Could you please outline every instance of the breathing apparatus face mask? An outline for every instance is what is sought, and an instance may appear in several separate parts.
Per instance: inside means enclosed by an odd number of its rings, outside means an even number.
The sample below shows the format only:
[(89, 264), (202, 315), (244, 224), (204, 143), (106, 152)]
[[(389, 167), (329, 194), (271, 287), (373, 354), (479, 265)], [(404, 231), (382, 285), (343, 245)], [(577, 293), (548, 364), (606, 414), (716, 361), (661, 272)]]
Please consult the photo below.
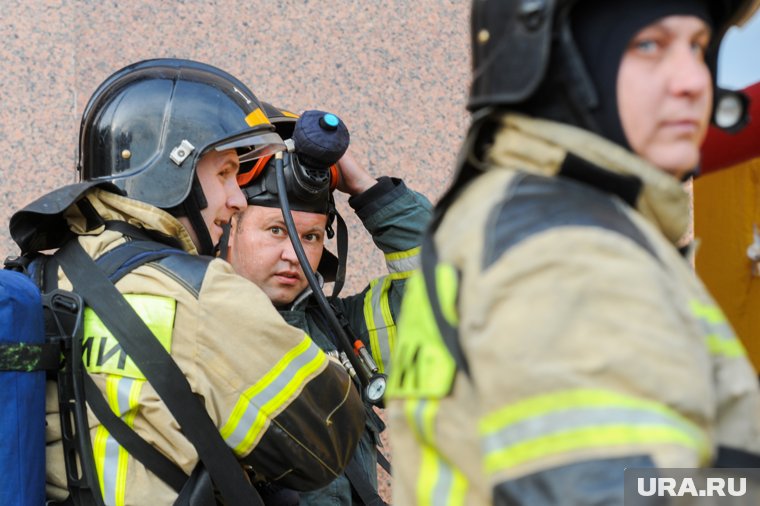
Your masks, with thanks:
[[(337, 183), (337, 170), (335, 166), (314, 168), (304, 165), (297, 154), (293, 152), (285, 152), (283, 156), (283, 164), (286, 187), (285, 192), (292, 210), (328, 215), (328, 237), (333, 237), (331, 226), (336, 212), (332, 193)], [(241, 168), (241, 172), (238, 176), (238, 181), (249, 205), (280, 208), (279, 191), (275, 175), (275, 161), (273, 157), (267, 157)]]
[[(328, 215), (327, 233), (329, 238), (333, 237), (331, 225), (337, 213), (332, 193), (338, 183), (338, 170), (335, 164), (345, 152), (350, 141), (350, 137), (347, 128), (335, 115), (313, 110), (304, 113), (294, 124), (291, 138), (286, 141), (288, 152), (283, 155), (283, 165), (285, 180), (285, 192), (291, 209), (295, 211), (311, 212)], [(249, 205), (257, 205), (280, 208), (279, 191), (275, 175), (275, 160), (271, 157), (265, 157), (250, 163), (243, 163), (238, 178), (238, 183), (242, 189)]]
[[(320, 111), (313, 110), (304, 112), (299, 118), (289, 117), (273, 118), (272, 122), (285, 135), (292, 132), (292, 137), (285, 141), (288, 148), (282, 159), (285, 189), (285, 195), (290, 210), (327, 215), (326, 233), (328, 238), (334, 237), (333, 223), (338, 219), (339, 232), (346, 227), (336, 209), (333, 193), (338, 181), (337, 161), (343, 156), (351, 139), (345, 124), (334, 115)], [(277, 182), (274, 157), (269, 156), (248, 163), (244, 159), (237, 179), (249, 205), (282, 208), (280, 197), (281, 190)], [(338, 234), (338, 258), (325, 248), (318, 270), (326, 281), (335, 281), (338, 290), (342, 282), (347, 246), (347, 237), (345, 232)], [(226, 245), (222, 245), (222, 255), (226, 256)]]

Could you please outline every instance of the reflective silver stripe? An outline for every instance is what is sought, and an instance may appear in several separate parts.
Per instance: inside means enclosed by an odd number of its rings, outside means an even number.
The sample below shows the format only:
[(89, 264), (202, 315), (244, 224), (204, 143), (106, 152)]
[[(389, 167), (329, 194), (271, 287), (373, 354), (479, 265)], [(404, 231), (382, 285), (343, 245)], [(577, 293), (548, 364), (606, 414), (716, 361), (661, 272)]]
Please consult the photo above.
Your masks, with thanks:
[[(105, 451), (103, 467), (103, 497), (107, 506), (113, 506), (124, 504), (126, 489), (125, 485), (128, 461), (126, 457), (127, 453), (110, 434), (106, 432)], [(116, 381), (116, 398), (113, 400), (112, 391), (107, 387), (106, 395), (109, 406), (113, 407), (114, 401), (117, 407), (116, 415), (122, 417), (134, 407), (130, 403), (132, 389), (138, 380), (126, 377), (110, 376), (109, 381)], [(118, 482), (121, 475), (122, 483)], [(145, 383), (140, 380), (140, 384)]]
[(687, 433), (696, 439), (701, 439), (700, 435), (695, 433), (693, 428), (681, 423), (671, 417), (661, 413), (629, 408), (599, 407), (595, 408), (582, 408), (552, 412), (515, 422), (499, 431), (482, 436), (483, 453), (488, 454), (506, 449), (515, 445), (546, 436), (572, 430), (593, 427), (617, 425), (633, 427), (638, 426), (668, 426)]
[[(261, 409), (271, 401), (286, 388), (289, 383), (296, 377), (302, 368), (317, 357), (321, 351), (317, 345), (311, 342), (305, 350), (294, 358), (276, 378), (259, 392), (248, 400), (246, 408), (233, 430), (225, 439), (228, 445), (233, 449), (238, 447), (243, 441), (259, 415)], [(265, 426), (269, 424), (270, 420), (265, 420)]]
[(439, 458), (438, 461), (438, 473), (433, 493), (433, 505), (443, 505), (448, 504), (449, 498), (451, 497), (453, 488), (453, 472), (446, 462)]
[(450, 462), (440, 454), (435, 439), (435, 421), (440, 405), (437, 401), (419, 400), (406, 400), (406, 419), (419, 443), (418, 446), (421, 452), (421, 462), (416, 486), (419, 503), (424, 506), (450, 505), (455, 506), (463, 505), (468, 485), (467, 481), (463, 474)]
[(427, 444), (432, 444), (432, 435), (427, 434), (425, 430), (424, 419), (424, 413), (429, 401), (421, 399), (415, 404), (417, 404), (412, 415), (413, 427), (419, 440)]
[(710, 303), (703, 303), (696, 300), (691, 300), (690, 305), (693, 314), (704, 324), (707, 329), (707, 333), (713, 334), (717, 337), (729, 340), (735, 339), (735, 334), (730, 324), (722, 311), (717, 305)]
[(391, 360), (391, 341), (393, 338), (392, 332), (395, 331), (395, 322), (391, 321), (387, 321), (383, 313), (383, 303), (389, 308), (388, 297), (388, 292), (391, 286), (392, 280), (388, 275), (377, 279), (370, 290), (365, 297), (370, 297), (369, 306), (371, 313), (371, 320), (365, 322), (369, 330), (371, 353), (381, 372), (388, 373)]
[(400, 273), (412, 271), (419, 267), (419, 256), (420, 248), (416, 247), (409, 250), (400, 252), (386, 253), (385, 257), (387, 268), (390, 273)]
[(130, 393), (135, 381), (134, 379), (125, 377), (118, 382), (117, 391), (118, 391), (117, 398), (117, 402), (119, 411), (118, 415), (121, 416), (126, 413), (131, 409), (130, 402)]
[(118, 462), (120, 446), (113, 437), (108, 434), (105, 446), (103, 480), (104, 492), (103, 490), (104, 501), (107, 506), (116, 506), (117, 496)]

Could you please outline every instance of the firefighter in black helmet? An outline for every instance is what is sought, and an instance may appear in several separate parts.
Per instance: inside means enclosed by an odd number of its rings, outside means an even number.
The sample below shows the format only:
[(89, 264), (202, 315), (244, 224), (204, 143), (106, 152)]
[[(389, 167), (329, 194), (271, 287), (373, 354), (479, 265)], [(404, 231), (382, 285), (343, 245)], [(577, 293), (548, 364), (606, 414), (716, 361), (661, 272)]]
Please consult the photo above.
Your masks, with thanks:
[[(236, 78), (213, 66), (188, 60), (162, 59), (139, 62), (114, 73), (96, 90), (85, 109), (81, 126), (79, 170), (83, 181), (49, 193), (13, 216), (10, 231), (24, 253), (60, 248), (54, 263), (30, 264), (47, 289), (71, 287), (85, 298), (81, 362), (85, 375), (86, 397), (77, 389), (59, 405), (64, 413), (87, 406), (91, 410), (73, 426), (67, 414), (59, 419), (55, 388), (48, 389), (47, 488), (50, 499), (80, 504), (216, 504), (215, 495), (228, 504), (262, 504), (250, 483), (262, 481), (297, 490), (309, 490), (329, 484), (349, 460), (364, 426), (363, 405), (342, 365), (328, 358), (305, 332), (286, 324), (260, 289), (235, 273), (226, 261), (196, 254), (211, 254), (226, 222), (247, 204), (235, 178), (241, 163), (282, 149), (282, 143), (253, 93)], [(100, 310), (101, 300), (110, 301), (108, 289), (89, 290), (96, 271), (115, 284), (134, 312), (115, 304)], [(136, 314), (148, 326), (147, 334), (131, 323), (127, 333), (116, 330), (113, 321)], [(139, 359), (136, 350), (150, 346), (163, 352)], [(130, 345), (129, 335), (141, 335), (139, 343)], [(70, 393), (59, 382), (58, 393)], [(62, 273), (49, 267), (61, 264)]]
[(560, 0), (552, 1), (474, 0), (472, 6), (473, 82), (468, 106), (474, 115), (452, 186), (438, 205), (422, 246), (422, 271), (409, 280), (399, 326), (399, 339), (387, 393), (395, 470), (394, 505), (555, 505), (624, 504), (624, 468), (757, 466), (760, 449), (760, 391), (742, 347), (719, 308), (694, 275), (686, 257), (692, 248), (677, 248), (689, 225), (689, 200), (680, 183), (699, 166), (699, 149), (718, 98), (729, 93), (714, 86), (718, 48), (725, 31), (755, 13), (757, 1), (655, 0)]

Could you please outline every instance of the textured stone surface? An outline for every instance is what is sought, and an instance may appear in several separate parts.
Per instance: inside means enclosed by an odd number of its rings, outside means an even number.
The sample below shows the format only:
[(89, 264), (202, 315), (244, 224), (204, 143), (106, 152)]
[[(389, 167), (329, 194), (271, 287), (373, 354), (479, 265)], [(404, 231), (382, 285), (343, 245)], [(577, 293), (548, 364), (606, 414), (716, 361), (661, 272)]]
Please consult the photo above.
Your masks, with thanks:
[[(330, 110), (343, 118), (352, 132), (352, 150), (374, 175), (390, 174), (402, 177), (412, 186), (436, 201), (448, 182), (468, 118), (464, 108), (469, 72), (469, 2), (458, 0), (331, 0), (287, 0), (248, 2), (225, 0), (179, 0), (172, 2), (137, 0), (3, 0), (0, 18), (0, 66), (2, 73), (0, 80), (0, 188), (3, 205), (0, 211), (0, 244), (3, 256), (17, 251), (7, 232), (7, 223), (13, 211), (55, 187), (76, 181), (77, 139), (81, 112), (95, 87), (114, 71), (138, 60), (160, 57), (183, 57), (209, 62), (235, 75), (248, 84), (260, 98), (295, 111), (312, 108)], [(383, 260), (342, 199), (339, 203), (351, 229), (350, 277), (344, 293), (359, 290), (370, 278), (384, 273)]]
[[(436, 200), (448, 182), (468, 118), (464, 108), (470, 65), (468, 43), (469, 5), (457, 0), (396, 0), (357, 2), (353, 0), (286, 0), (254, 2), (183, 0), (172, 2), (146, 1), (4, 0), (0, 24), (2, 78), (0, 82), (0, 182), (4, 206), (0, 212), (0, 244), (5, 254), (16, 251), (5, 226), (13, 211), (46, 191), (76, 180), (77, 143), (80, 115), (91, 93), (110, 73), (130, 63), (147, 58), (180, 57), (209, 62), (241, 78), (262, 99), (296, 111), (311, 108), (330, 110), (342, 117), (352, 131), (352, 150), (374, 175), (389, 174), (404, 177), (411, 186)], [(352, 231), (349, 290), (361, 288), (370, 277), (383, 273), (383, 260), (341, 199), (340, 203)]]

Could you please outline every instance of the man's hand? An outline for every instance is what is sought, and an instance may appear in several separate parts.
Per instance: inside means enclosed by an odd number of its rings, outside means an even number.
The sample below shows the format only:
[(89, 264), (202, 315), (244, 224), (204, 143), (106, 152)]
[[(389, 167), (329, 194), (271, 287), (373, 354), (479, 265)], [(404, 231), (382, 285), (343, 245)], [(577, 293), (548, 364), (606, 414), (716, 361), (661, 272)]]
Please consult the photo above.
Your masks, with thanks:
[(338, 161), (339, 179), (337, 186), (337, 190), (352, 196), (357, 195), (365, 191), (377, 183), (376, 179), (371, 176), (367, 170), (358, 163), (349, 151)]

